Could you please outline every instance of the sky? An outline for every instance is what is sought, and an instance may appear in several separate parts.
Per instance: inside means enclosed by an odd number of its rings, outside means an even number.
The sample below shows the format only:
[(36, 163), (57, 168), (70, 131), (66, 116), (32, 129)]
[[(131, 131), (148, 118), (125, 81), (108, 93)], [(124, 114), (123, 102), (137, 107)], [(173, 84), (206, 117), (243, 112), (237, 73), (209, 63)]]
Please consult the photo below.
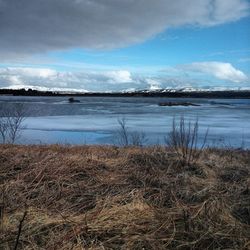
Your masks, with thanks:
[(15, 89), (28, 88), (43, 90), (97, 92), (173, 89), (183, 89), (187, 90), (200, 89), (218, 90), (225, 89), (250, 89), (250, 0), (244, 0), (100, 0), (0, 0), (0, 88), (11, 88)]

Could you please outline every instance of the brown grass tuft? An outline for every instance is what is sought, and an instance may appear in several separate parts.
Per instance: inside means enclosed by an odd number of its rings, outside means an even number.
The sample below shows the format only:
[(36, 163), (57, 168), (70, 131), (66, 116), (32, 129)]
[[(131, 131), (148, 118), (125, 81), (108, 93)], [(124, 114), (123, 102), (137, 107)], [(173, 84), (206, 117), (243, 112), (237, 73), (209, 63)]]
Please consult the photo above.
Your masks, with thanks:
[(18, 249), (156, 249), (250, 249), (250, 170), (249, 166), (250, 152), (246, 151), (206, 149), (196, 163), (185, 168), (179, 161), (177, 155), (170, 150), (162, 147), (142, 148), (131, 147), (123, 148), (103, 146), (88, 146), (70, 147), (56, 145), (48, 146), (28, 146), (0, 145), (0, 202), (2, 214), (1, 218), (0, 249), (14, 249), (18, 228), (25, 211), (27, 211), (18, 242)]

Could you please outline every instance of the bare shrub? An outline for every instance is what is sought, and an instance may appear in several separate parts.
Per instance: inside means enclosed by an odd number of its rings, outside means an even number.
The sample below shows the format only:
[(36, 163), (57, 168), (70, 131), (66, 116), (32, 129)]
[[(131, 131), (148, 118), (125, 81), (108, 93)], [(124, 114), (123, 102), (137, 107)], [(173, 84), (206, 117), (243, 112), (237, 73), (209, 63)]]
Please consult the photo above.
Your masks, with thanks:
[(129, 135), (128, 131), (127, 122), (125, 118), (124, 117), (119, 119), (118, 120), (119, 128), (116, 132), (118, 144), (124, 146), (128, 146), (129, 144)]
[(0, 130), (1, 142), (4, 143), (6, 142), (6, 140), (8, 133), (8, 127), (7, 122), (5, 118), (6, 117), (0, 117)]
[(142, 147), (148, 140), (146, 134), (143, 132), (133, 131), (132, 133), (131, 131), (130, 137), (131, 143), (133, 146), (137, 146)]
[(133, 131), (129, 131), (126, 118), (122, 117), (124, 118), (118, 119), (119, 128), (115, 133), (115, 139), (118, 145), (126, 147), (130, 145), (134, 146), (138, 146), (142, 147), (147, 141), (147, 138), (145, 133), (143, 132)]
[(192, 163), (195, 163), (199, 159), (202, 152), (202, 149), (205, 147), (208, 133), (208, 129), (207, 129), (205, 134), (199, 147), (199, 143), (200, 141), (199, 134), (199, 127), (198, 118), (193, 124), (190, 122), (186, 122), (184, 117), (182, 116), (179, 121), (179, 123), (177, 123), (175, 118), (173, 118), (172, 129), (172, 130), (168, 135), (166, 139), (167, 144), (178, 156), (182, 163), (189, 166), (191, 162)]
[(16, 140), (20, 137), (21, 133), (22, 124), (27, 115), (27, 111), (24, 106), (23, 104), (17, 103), (4, 108), (2, 107), (0, 111), (0, 134), (2, 143), (15, 143)]

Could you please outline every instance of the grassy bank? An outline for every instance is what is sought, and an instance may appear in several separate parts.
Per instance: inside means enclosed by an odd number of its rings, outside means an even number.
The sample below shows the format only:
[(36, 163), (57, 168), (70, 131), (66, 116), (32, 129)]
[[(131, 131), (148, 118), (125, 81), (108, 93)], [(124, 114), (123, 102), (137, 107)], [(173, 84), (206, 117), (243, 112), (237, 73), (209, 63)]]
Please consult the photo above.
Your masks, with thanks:
[(205, 149), (196, 162), (187, 166), (180, 161), (176, 154), (163, 148), (123, 148), (100, 146), (65, 147), (61, 146), (21, 146), (1, 145), (0, 150), (0, 204), (2, 216), (1, 221), (0, 249), (14, 249), (15, 245), (20, 249), (250, 249), (250, 151), (245, 151)]

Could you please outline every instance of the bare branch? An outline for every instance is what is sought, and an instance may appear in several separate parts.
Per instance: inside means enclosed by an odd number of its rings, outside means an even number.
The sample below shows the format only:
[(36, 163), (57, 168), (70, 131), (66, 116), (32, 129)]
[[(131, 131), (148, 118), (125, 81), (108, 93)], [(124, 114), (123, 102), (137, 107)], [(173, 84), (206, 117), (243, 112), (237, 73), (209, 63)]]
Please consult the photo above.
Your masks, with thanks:
[(23, 104), (16, 103), (4, 108), (2, 107), (0, 111), (0, 130), (1, 142), (4, 143), (15, 143), (15, 142), (20, 136), (22, 127), (21, 126), (27, 115), (27, 111), (24, 106)]
[(200, 148), (198, 144), (199, 140), (199, 127), (198, 118), (193, 124), (190, 122), (187, 124), (183, 115), (180, 119), (178, 125), (173, 117), (172, 130), (168, 135), (166, 141), (168, 146), (176, 153), (179, 158), (184, 164), (189, 166), (191, 162), (194, 163), (198, 160), (202, 152), (202, 149), (205, 147), (208, 133), (208, 129), (203, 139), (203, 143), (202, 143)]

